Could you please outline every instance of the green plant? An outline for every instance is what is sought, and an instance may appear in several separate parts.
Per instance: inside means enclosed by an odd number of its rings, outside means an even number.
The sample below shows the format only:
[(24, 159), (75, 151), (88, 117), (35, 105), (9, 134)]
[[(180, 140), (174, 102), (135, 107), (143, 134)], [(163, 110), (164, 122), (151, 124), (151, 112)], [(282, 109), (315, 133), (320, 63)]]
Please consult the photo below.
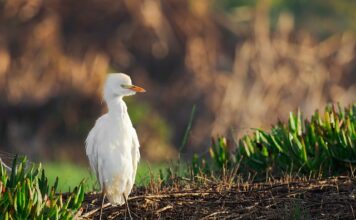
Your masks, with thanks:
[(288, 124), (279, 123), (277, 126), (273, 127), (270, 133), (257, 129), (251, 137), (245, 136), (240, 142), (238, 148), (237, 157), (245, 157), (249, 166), (253, 169), (257, 171), (265, 170), (269, 168), (280, 171), (293, 171), (302, 172), (306, 174), (320, 172), (325, 173), (329, 170), (337, 173), (342, 172), (349, 168), (349, 164), (356, 164), (356, 117), (355, 113), (356, 109), (356, 105), (353, 105), (348, 108), (344, 108), (332, 106), (327, 106), (323, 115), (316, 111), (310, 120), (304, 120), (300, 111), (296, 115), (290, 113)]
[(202, 173), (207, 174), (211, 174), (210, 172), (211, 170), (209, 165), (204, 158), (200, 157), (196, 154), (194, 154), (192, 160), (191, 169), (191, 173), (193, 176), (197, 176), (197, 175)]
[(230, 167), (233, 162), (231, 156), (230, 158), (230, 154), (227, 139), (224, 137), (219, 137), (215, 139), (213, 137), (212, 140), (212, 144), (210, 148), (209, 149), (210, 155), (213, 160), (218, 168), (222, 169)]
[(304, 119), (300, 110), (296, 114), (290, 113), (288, 123), (284, 123), (280, 122), (268, 132), (260, 129), (254, 129), (253, 135), (246, 135), (241, 138), (236, 145), (236, 152), (232, 158), (232, 153), (229, 153), (227, 141), (221, 137), (212, 141), (211, 158), (215, 163), (217, 168), (220, 169), (224, 167), (231, 168), (237, 161), (241, 161), (241, 166), (240, 171), (261, 173), (272, 172), (279, 174), (290, 172), (306, 174), (339, 174), (349, 172), (351, 167), (356, 165), (356, 103), (347, 108), (343, 108), (339, 105), (327, 106), (323, 115), (317, 110), (310, 119)]
[(12, 169), (8, 172), (1, 163), (0, 168), (0, 215), (2, 219), (73, 219), (75, 214), (79, 209), (84, 198), (83, 181), (71, 192), (70, 192), (64, 197), (61, 193), (57, 194), (58, 178), (56, 180), (53, 186), (50, 186), (44, 170), (40, 166), (32, 165), (31, 167), (27, 167), (26, 158), (23, 158), (19, 163), (17, 156), (16, 156), (13, 162)]

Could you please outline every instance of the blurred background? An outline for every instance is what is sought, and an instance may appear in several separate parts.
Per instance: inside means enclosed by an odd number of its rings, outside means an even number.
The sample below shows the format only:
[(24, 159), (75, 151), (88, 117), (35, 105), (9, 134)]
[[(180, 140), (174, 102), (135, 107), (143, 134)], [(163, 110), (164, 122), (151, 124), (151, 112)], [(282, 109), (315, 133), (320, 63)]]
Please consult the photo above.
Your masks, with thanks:
[(84, 141), (90, 129), (100, 115), (107, 111), (102, 98), (102, 86), (108, 72), (125, 72), (131, 76), (134, 83), (145, 88), (149, 92), (126, 98), (130, 114), (141, 141), (142, 169), (146, 171), (152, 167), (159, 167), (167, 161), (176, 159), (194, 106), (196, 108), (188, 141), (182, 153), (183, 158), (190, 158), (193, 153), (204, 154), (208, 149), (211, 136), (224, 135), (235, 138), (250, 132), (250, 128), (268, 128), (279, 120), (285, 120), (289, 112), (300, 108), (306, 115), (330, 102), (338, 102), (345, 106), (356, 101), (356, 61), (355, 57), (356, 29), (356, 1), (350, 0), (189, 0), (1, 0), (0, 8), (0, 150), (12, 153), (26, 154), (32, 161), (45, 163), (54, 176), (69, 170), (88, 175), (88, 164), (85, 155)]

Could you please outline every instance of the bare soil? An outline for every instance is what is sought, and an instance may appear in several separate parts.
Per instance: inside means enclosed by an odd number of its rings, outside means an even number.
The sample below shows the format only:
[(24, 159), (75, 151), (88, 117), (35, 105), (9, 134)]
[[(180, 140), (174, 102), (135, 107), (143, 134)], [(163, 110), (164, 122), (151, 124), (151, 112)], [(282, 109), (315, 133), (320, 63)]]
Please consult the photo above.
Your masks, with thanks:
[[(260, 183), (244, 182), (230, 184), (226, 182), (200, 181), (191, 182), (187, 181), (179, 181), (179, 184), (173, 184), (169, 186), (162, 186), (152, 185), (134, 189), (128, 200), (132, 215), (134, 219), (356, 219), (356, 178), (348, 177), (335, 177), (319, 180), (303, 178), (295, 179), (287, 178)], [(86, 195), (79, 218), (86, 219), (99, 219), (101, 200), (101, 193), (94, 193)], [(126, 210), (126, 206), (112, 206), (106, 202), (103, 211), (103, 219), (129, 219)]]

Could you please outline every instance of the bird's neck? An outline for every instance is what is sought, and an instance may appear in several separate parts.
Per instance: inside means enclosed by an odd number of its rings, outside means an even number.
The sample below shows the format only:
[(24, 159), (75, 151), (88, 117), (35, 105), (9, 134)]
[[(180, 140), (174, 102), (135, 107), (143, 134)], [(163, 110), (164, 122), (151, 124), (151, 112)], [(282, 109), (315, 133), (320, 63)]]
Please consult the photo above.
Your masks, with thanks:
[(107, 102), (108, 110), (108, 114), (111, 115), (115, 116), (119, 116), (123, 115), (127, 113), (127, 108), (126, 104), (123, 100), (122, 97), (118, 97), (116, 98), (111, 100)]

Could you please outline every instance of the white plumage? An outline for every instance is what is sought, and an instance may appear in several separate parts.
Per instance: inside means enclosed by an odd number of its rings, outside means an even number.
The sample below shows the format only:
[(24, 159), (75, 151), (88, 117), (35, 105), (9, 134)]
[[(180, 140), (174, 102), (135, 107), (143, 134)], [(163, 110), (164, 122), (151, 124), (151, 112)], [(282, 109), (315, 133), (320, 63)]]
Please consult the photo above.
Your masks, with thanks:
[(137, 167), (140, 157), (139, 147), (140, 147), (136, 131), (133, 127), (127, 111), (127, 107), (123, 99), (124, 96), (134, 95), (137, 92), (146, 92), (140, 87), (132, 85), (130, 77), (122, 73), (115, 73), (108, 76), (104, 89), (104, 99), (108, 107), (108, 112), (102, 116), (96, 121), (95, 125), (89, 133), (86, 142), (86, 151), (92, 170), (95, 172), (103, 192), (107, 197), (110, 203), (121, 205), (125, 203), (123, 195), (127, 198), (130, 193), (134, 183)]

